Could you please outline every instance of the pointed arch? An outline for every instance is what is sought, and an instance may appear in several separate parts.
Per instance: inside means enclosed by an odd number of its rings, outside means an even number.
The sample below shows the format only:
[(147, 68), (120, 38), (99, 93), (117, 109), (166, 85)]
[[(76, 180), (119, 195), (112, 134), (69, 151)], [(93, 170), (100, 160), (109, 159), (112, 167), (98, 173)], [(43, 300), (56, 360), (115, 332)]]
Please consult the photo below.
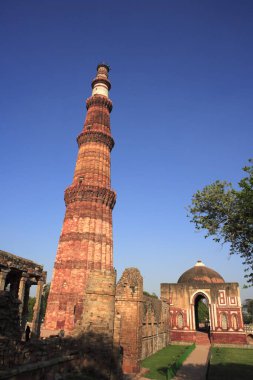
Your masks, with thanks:
[(191, 296), (190, 303), (194, 305), (196, 298), (200, 295), (201, 295), (205, 298), (207, 299), (209, 306), (211, 303), (210, 295), (205, 292), (206, 291), (200, 290), (198, 290), (194, 292)]

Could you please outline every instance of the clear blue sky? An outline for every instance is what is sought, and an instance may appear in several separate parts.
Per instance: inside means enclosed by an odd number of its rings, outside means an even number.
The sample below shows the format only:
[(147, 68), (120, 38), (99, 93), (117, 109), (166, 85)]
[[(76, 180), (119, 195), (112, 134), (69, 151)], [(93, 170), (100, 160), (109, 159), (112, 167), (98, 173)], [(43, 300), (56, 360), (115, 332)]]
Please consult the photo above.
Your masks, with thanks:
[[(112, 84), (111, 97), (114, 107), (111, 117), (112, 131), (116, 144), (112, 154), (112, 185), (117, 193), (117, 202), (113, 213), (114, 229), (114, 262), (120, 276), (124, 267), (137, 266), (144, 277), (145, 289), (159, 293), (159, 282), (176, 282), (179, 276), (199, 259), (222, 274), (226, 281), (237, 281), (243, 284), (243, 268), (240, 257), (228, 257), (228, 247), (222, 247), (195, 232), (186, 215), (186, 209), (194, 192), (217, 179), (225, 179), (236, 184), (243, 174), (241, 169), (252, 155), (253, 85), (253, 4), (252, 0), (187, 0), (120, 1), (50, 0), (0, 1), (1, 76), (0, 113), (1, 128), (0, 165), (1, 174), (0, 199), (1, 218), (0, 225), (0, 249), (34, 260), (44, 265), (50, 280), (65, 209), (63, 198), (64, 189), (71, 183), (77, 152), (76, 136), (80, 133), (85, 116), (85, 99), (91, 95), (90, 83), (95, 74), (97, 62), (106, 61), (111, 67), (110, 77)], [(252, 296), (252, 289), (242, 292), (243, 298)]]

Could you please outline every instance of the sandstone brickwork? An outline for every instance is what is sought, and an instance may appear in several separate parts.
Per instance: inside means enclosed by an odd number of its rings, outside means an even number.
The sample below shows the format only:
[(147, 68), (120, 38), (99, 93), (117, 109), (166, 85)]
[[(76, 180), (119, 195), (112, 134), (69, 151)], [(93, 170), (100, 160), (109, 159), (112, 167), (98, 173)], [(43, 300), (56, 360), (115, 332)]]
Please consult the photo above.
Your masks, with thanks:
[(157, 298), (150, 296), (143, 295), (143, 279), (138, 269), (134, 268), (128, 268), (123, 273), (116, 287), (115, 312), (115, 326), (114, 337), (115, 343), (121, 347), (123, 368), (123, 371), (127, 373), (137, 373), (140, 369), (140, 361), (146, 357), (151, 355), (167, 345), (169, 340), (168, 329), (168, 305)]
[(169, 311), (168, 304), (164, 302), (159, 299), (152, 296), (143, 295), (143, 305), (142, 338), (142, 349), (141, 360), (149, 356), (165, 347), (169, 344), (169, 328), (168, 319)]
[[(123, 272), (122, 276), (117, 285), (116, 291), (115, 310), (115, 315), (120, 316), (121, 320), (120, 330), (119, 334), (120, 338), (120, 345), (123, 357), (123, 372), (130, 373), (138, 372), (140, 368), (141, 353), (142, 347), (142, 329), (143, 297), (143, 279), (138, 269), (134, 268), (128, 268)], [(116, 330), (114, 334), (118, 334)]]
[(81, 321), (81, 330), (85, 332), (92, 330), (99, 334), (107, 332), (113, 338), (114, 326), (115, 293), (116, 283), (116, 271), (110, 271), (92, 270), (89, 279), (86, 289), (86, 295), (84, 302), (83, 313)]
[(66, 212), (59, 241), (45, 319), (43, 335), (57, 334), (62, 329), (68, 334), (72, 334), (81, 327), (85, 330), (100, 326), (100, 330), (113, 331), (115, 283), (115, 272), (113, 266), (112, 213), (116, 200), (116, 193), (111, 189), (110, 170), (110, 153), (114, 143), (111, 135), (110, 122), (110, 113), (112, 109), (112, 103), (108, 96), (108, 92), (111, 86), (108, 77), (109, 67), (104, 64), (98, 65), (96, 78), (92, 82), (92, 96), (86, 101), (87, 113), (83, 129), (77, 140), (79, 149), (72, 183), (65, 191)]

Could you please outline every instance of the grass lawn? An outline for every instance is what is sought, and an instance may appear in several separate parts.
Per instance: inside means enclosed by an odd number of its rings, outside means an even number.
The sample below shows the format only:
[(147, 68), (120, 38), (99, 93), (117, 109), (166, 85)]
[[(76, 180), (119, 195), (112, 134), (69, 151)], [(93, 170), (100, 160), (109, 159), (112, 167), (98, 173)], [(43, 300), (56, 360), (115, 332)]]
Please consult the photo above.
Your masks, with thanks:
[(253, 379), (253, 349), (229, 348), (224, 348), (214, 347), (211, 351), (211, 356), (209, 372), (208, 380), (214, 380), (221, 379), (225, 380), (227, 379), (232, 380), (249, 379)]
[(142, 361), (141, 366), (145, 368), (149, 368), (150, 372), (147, 374), (144, 376), (151, 379), (162, 380), (166, 380), (166, 376), (167, 370), (185, 351), (188, 346), (181, 346), (172, 345), (163, 349), (151, 356), (147, 358)]

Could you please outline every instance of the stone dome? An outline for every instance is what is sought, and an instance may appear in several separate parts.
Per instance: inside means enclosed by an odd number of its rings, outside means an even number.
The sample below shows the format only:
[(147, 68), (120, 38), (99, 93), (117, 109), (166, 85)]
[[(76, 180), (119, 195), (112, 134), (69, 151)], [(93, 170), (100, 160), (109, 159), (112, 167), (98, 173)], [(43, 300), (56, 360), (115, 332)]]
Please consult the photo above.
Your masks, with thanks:
[(200, 259), (195, 265), (195, 266), (186, 271), (182, 274), (178, 280), (178, 283), (188, 283), (186, 284), (193, 283), (211, 283), (215, 284), (219, 283), (223, 283), (225, 282), (222, 276), (214, 270), (207, 267), (205, 265)]

